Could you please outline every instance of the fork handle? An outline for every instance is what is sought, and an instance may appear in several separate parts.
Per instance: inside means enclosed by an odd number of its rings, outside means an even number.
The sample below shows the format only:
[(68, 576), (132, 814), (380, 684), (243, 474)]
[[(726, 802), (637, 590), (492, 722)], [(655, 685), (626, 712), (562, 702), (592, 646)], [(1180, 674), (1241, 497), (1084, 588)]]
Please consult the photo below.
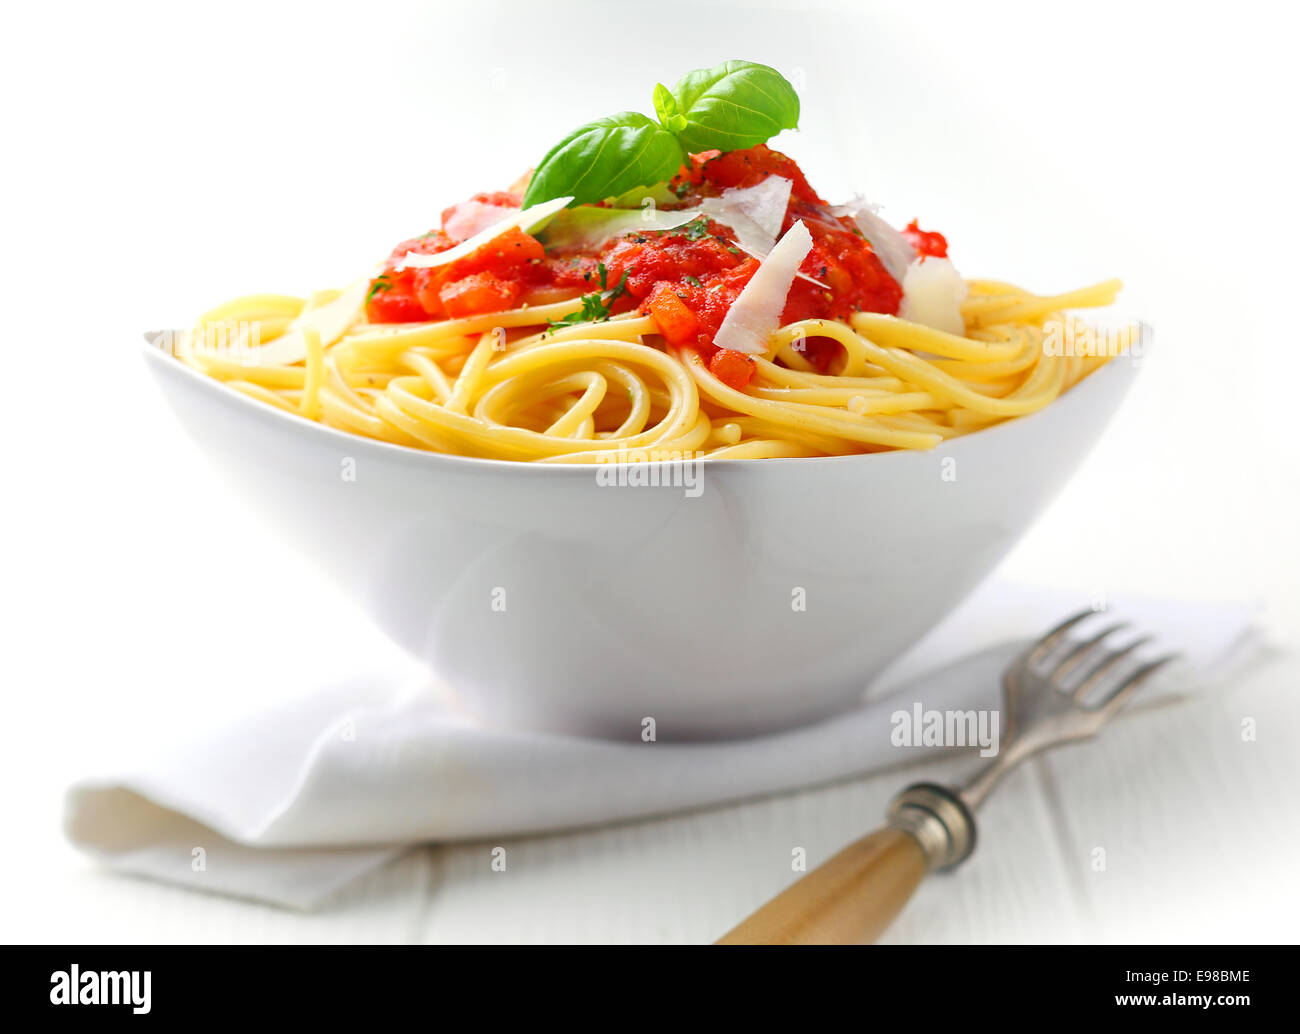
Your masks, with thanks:
[(886, 826), (854, 842), (753, 913), (718, 941), (720, 945), (749, 944), (859, 944), (874, 941), (900, 912), (924, 876), (928, 867), (924, 850), (914, 834)]
[(956, 791), (936, 784), (924, 783), (908, 787), (891, 802), (888, 825), (849, 845), (767, 903), (716, 942), (721, 945), (748, 944), (859, 944), (873, 942), (901, 911), (929, 869), (948, 869), (966, 860), (975, 846), (974, 816)]

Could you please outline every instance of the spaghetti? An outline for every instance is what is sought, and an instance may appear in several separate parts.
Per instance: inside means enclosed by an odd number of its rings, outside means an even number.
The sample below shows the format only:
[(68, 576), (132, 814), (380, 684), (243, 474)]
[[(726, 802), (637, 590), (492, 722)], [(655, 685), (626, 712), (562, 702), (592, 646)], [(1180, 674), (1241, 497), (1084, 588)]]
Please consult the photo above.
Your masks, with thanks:
[(235, 300), (206, 313), (178, 348), (182, 361), (259, 401), (348, 432), (434, 452), (515, 461), (587, 463), (629, 459), (801, 457), (933, 448), (946, 439), (1041, 409), (1129, 344), (1125, 333), (1102, 349), (1049, 348), (1058, 339), (1093, 340), (1070, 310), (1111, 304), (1121, 285), (1113, 280), (1057, 296), (1038, 296), (1000, 281), (962, 280), (949, 260), (944, 237), (912, 225), (896, 231), (864, 205), (831, 207), (817, 195), (792, 159), (761, 144), (741, 150), (694, 153), (671, 180), (656, 185), (640, 200), (573, 205), (570, 196), (523, 208), (527, 178), (508, 191), (479, 195), (444, 212), (441, 228), (400, 244), (374, 277), (305, 299), (263, 294)]
[[(260, 361), (257, 348), (207, 348), (213, 325), (258, 326), (264, 348), (304, 315), (338, 298), (335, 291), (304, 300), (275, 296), (244, 297), (205, 314), (178, 351), (183, 362), (258, 400), (342, 430), (397, 444), (452, 454), (519, 461), (587, 462), (688, 455), (741, 458), (816, 456), (934, 447), (944, 440), (1044, 407), (1109, 359), (1109, 355), (1055, 355), (1044, 347), (1049, 326), (1070, 327), (1069, 309), (1110, 304), (1120, 287), (1116, 280), (1055, 297), (1040, 297), (1006, 284), (976, 280), (961, 310), (967, 332), (961, 337), (887, 315), (859, 312), (846, 322), (813, 318), (784, 325), (770, 338), (771, 354), (755, 358), (756, 373), (744, 388), (732, 388), (712, 373), (698, 351), (665, 346), (652, 317), (634, 312), (548, 331), (547, 324), (574, 311), (570, 300), (465, 318), (419, 323), (378, 325), (359, 320), (335, 341), (323, 342), (310, 330), (305, 358), (288, 364)], [(842, 352), (830, 372), (820, 373), (797, 345), (813, 339), (832, 341)]]

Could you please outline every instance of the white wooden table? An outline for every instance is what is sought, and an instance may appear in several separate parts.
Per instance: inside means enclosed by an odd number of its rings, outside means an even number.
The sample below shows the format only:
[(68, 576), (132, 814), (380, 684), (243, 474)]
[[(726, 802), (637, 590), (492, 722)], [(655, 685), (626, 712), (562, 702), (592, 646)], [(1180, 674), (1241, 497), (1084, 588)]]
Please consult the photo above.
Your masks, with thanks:
[[(1293, 873), (1300, 842), (1300, 713), (1293, 697), (1300, 665), (1292, 656), (1266, 658), (1227, 692), (1127, 717), (1095, 744), (1066, 748), (1013, 774), (982, 814), (978, 852), (960, 871), (928, 881), (886, 938), (888, 943), (951, 942), (1293, 940), (1300, 909)], [(507, 841), (508, 870), (492, 871), (489, 842), (417, 849), (345, 891), (328, 907), (311, 915), (186, 891), (102, 872), (57, 843), (20, 879), (28, 907), (7, 910), (6, 938), (73, 941), (340, 942), (706, 942), (791, 880), (791, 848), (805, 847), (810, 867), (877, 821), (887, 800), (907, 779), (955, 777), (969, 762), (955, 758), (775, 798), (613, 827)], [(1242, 717), (1254, 718), (1259, 738), (1242, 742)], [(1096, 850), (1105, 851), (1105, 869), (1095, 869)]]

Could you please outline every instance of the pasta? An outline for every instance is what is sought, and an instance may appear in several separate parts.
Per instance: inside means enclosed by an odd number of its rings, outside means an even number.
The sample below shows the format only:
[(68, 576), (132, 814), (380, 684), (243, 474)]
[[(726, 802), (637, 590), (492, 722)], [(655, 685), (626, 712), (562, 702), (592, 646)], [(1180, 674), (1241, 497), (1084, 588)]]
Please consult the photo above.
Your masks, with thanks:
[(1003, 282), (963, 279), (948, 257), (947, 238), (912, 223), (898, 231), (861, 198), (835, 207), (818, 195), (794, 160), (760, 141), (798, 125), (799, 99), (792, 85), (770, 66), (731, 60), (654, 90), (656, 120), (624, 111), (575, 129), (508, 190), (477, 194), (443, 212), (440, 227), (399, 244), (371, 277), (304, 299), (269, 294), (241, 298), (209, 311), (179, 343), (182, 361), (262, 403), (344, 431), (416, 449), (508, 461), (579, 463), (678, 458), (755, 459), (932, 449), (948, 439), (1041, 409), (1128, 345), (1131, 331), (1098, 344), (1070, 311), (1111, 304), (1121, 285), (1113, 280), (1057, 296), (1039, 296)]
[[(1113, 348), (1090, 355), (1054, 355), (1044, 347), (1049, 326), (1069, 327), (1069, 309), (1111, 304), (1120, 286), (1113, 280), (1061, 296), (1041, 297), (1003, 283), (975, 280), (961, 309), (966, 334), (958, 336), (888, 315), (861, 312), (845, 320), (808, 319), (784, 325), (773, 334), (750, 383), (737, 390), (715, 376), (697, 352), (664, 344), (652, 317), (634, 312), (548, 330), (548, 324), (574, 311), (571, 300), (465, 318), (378, 326), (359, 320), (332, 342), (309, 330), (305, 358), (287, 364), (262, 361), (257, 354), (313, 309), (337, 299), (338, 291), (303, 300), (268, 295), (237, 299), (204, 315), (178, 349), (181, 360), (253, 398), (338, 429), (405, 446), (461, 455), (520, 461), (591, 463), (615, 459), (676, 457), (747, 458), (816, 456), (934, 447), (945, 439), (1040, 409), (1108, 360)], [(831, 342), (839, 349), (830, 372), (818, 372), (798, 347), (813, 338)], [(235, 326), (260, 337), (261, 347), (213, 348), (214, 330)]]

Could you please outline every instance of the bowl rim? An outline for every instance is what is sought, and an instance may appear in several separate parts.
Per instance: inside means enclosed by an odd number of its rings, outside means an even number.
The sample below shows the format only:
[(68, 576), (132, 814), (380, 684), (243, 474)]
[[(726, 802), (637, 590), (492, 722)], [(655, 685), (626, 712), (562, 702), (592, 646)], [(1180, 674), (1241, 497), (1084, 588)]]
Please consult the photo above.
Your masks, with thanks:
[[(140, 346), (146, 359), (199, 383), (225, 402), (240, 406), (262, 421), (312, 433), (323, 440), (347, 443), (351, 449), (367, 449), (392, 459), (437, 467), (467, 467), (483, 471), (508, 470), (533, 476), (590, 478), (596, 469), (651, 468), (684, 462), (680, 459), (591, 463), (542, 462), (467, 456), (425, 450), (372, 438), (340, 429), (266, 404), (192, 367), (156, 343), (163, 332), (146, 332)], [(835, 456), (742, 458), (692, 457), (689, 462), (729, 470), (770, 469), (774, 464), (788, 468), (816, 464), (818, 468), (839, 465), (920, 462), (967, 446), (960, 443), (986, 442), (1046, 413), (1092, 382), (1120, 376), (1113, 371), (1121, 367), (1132, 377), (1138, 370), (1137, 363), (1117, 361), (1133, 358), (1126, 349), (1042, 408), (939, 443), (930, 450), (900, 449)]]

